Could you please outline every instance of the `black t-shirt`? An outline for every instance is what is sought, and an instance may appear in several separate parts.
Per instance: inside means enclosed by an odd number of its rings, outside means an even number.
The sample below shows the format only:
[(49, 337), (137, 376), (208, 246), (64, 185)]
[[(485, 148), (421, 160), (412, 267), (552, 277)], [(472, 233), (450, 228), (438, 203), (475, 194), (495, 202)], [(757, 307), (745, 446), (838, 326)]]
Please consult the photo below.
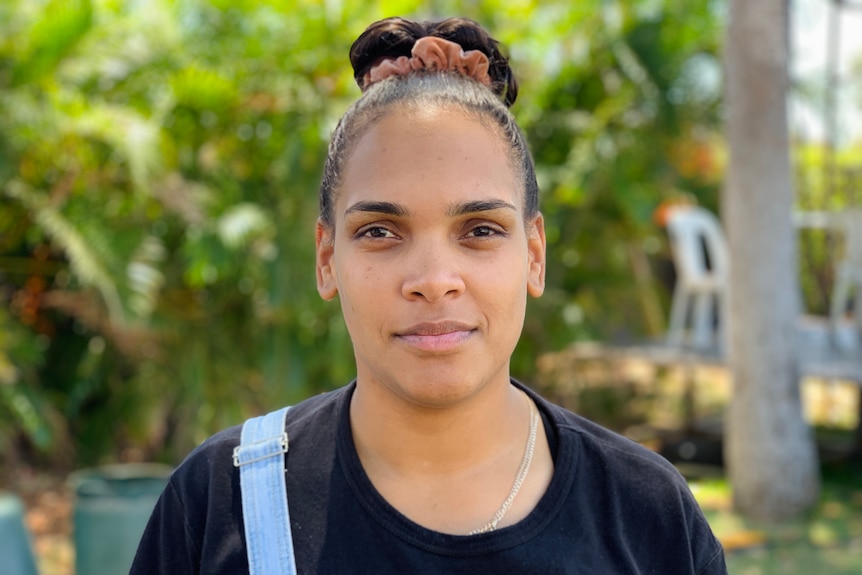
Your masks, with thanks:
[[(290, 409), (286, 428), (289, 438), (286, 479), (297, 568), (300, 574), (525, 574), (726, 574), (724, 555), (683, 478), (666, 460), (633, 442), (538, 397), (525, 387), (541, 411), (555, 462), (553, 479), (535, 509), (517, 524), (488, 533), (466, 536), (438, 533), (414, 523), (388, 504), (371, 484), (358, 459), (349, 424), (349, 402), (355, 383), (307, 400)], [(131, 574), (248, 574), (243, 528), (239, 475), (232, 463), (232, 449), (239, 444), (240, 426), (216, 434), (201, 445), (177, 468), (155, 509), (143, 536)]]

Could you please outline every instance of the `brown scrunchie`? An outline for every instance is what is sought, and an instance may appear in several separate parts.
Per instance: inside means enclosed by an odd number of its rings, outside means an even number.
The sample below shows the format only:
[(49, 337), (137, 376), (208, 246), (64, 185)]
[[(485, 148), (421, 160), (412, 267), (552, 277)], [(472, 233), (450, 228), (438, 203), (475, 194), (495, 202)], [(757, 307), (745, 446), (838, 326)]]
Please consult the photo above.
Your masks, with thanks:
[(411, 51), (412, 57), (401, 56), (396, 59), (387, 58), (382, 60), (373, 66), (363, 76), (362, 89), (363, 93), (372, 85), (394, 75), (399, 76), (405, 75), (414, 70), (426, 69), (431, 70), (447, 70), (456, 71), (489, 87), (492, 82), (489, 73), (489, 57), (479, 50), (472, 50), (465, 52), (459, 44), (437, 37), (423, 37), (416, 41)]

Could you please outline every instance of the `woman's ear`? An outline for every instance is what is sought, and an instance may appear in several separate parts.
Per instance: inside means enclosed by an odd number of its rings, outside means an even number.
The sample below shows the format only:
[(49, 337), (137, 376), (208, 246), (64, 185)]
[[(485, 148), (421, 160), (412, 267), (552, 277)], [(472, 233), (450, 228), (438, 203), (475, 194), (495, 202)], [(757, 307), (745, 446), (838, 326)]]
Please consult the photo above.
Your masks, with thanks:
[(544, 227), (544, 222), (542, 214), (538, 213), (527, 225), (528, 251), (528, 265), (527, 288), (529, 294), (534, 297), (539, 297), (543, 294), (545, 285), (546, 255), (546, 239)]
[(329, 301), (336, 297), (338, 292), (335, 272), (334, 267), (334, 241), (333, 232), (331, 228), (318, 219), (316, 227), (316, 271), (317, 287), (319, 295), (325, 300)]

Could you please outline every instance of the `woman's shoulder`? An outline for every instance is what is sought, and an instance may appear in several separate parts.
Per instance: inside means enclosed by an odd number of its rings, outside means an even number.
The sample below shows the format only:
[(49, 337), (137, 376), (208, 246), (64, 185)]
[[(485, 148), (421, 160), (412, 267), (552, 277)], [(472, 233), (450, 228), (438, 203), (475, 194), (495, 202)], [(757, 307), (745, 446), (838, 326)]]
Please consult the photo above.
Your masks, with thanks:
[(669, 461), (659, 454), (623, 436), (566, 409), (538, 397), (537, 401), (545, 412), (556, 437), (555, 474), (559, 473), (567, 482), (560, 497), (570, 504), (565, 507), (582, 520), (588, 520), (592, 529), (603, 532), (615, 539), (618, 546), (637, 548), (643, 540), (646, 525), (653, 551), (648, 553), (650, 560), (680, 553), (683, 547), (687, 547), (688, 559), (699, 572), (724, 572), (721, 549), (699, 507), (685, 479)]
[[(352, 385), (348, 385), (336, 390), (313, 396), (291, 407), (286, 417), (286, 428), (290, 442), (293, 436), (299, 437), (312, 435), (319, 436), (321, 426), (334, 426), (342, 402), (349, 398)], [(210, 436), (187, 455), (183, 462), (177, 468), (174, 475), (190, 475), (200, 478), (222, 470), (226, 467), (232, 467), (234, 449), (241, 443), (242, 423), (220, 431)], [(232, 464), (226, 466), (226, 462)]]
[(535, 394), (537, 401), (546, 414), (552, 425), (557, 441), (557, 450), (570, 450), (578, 467), (578, 473), (587, 473), (599, 469), (602, 474), (613, 473), (614, 479), (639, 481), (647, 477), (665, 480), (672, 485), (681, 486), (685, 485), (685, 481), (674, 466), (661, 455), (616, 432), (611, 430)]

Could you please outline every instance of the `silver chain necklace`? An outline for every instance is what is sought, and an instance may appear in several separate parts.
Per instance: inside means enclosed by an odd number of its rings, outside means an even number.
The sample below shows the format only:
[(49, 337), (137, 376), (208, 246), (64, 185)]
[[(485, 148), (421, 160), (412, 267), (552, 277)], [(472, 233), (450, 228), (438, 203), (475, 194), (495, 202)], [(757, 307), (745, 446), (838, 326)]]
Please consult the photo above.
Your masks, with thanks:
[(494, 515), (491, 521), (482, 527), (469, 532), (468, 535), (473, 535), (493, 531), (497, 528), (498, 523), (500, 522), (511, 507), (529, 471), (535, 449), (539, 417), (535, 404), (525, 392), (525, 395), (530, 407), (530, 431), (522, 460), (512, 488), (508, 496), (501, 506)]

